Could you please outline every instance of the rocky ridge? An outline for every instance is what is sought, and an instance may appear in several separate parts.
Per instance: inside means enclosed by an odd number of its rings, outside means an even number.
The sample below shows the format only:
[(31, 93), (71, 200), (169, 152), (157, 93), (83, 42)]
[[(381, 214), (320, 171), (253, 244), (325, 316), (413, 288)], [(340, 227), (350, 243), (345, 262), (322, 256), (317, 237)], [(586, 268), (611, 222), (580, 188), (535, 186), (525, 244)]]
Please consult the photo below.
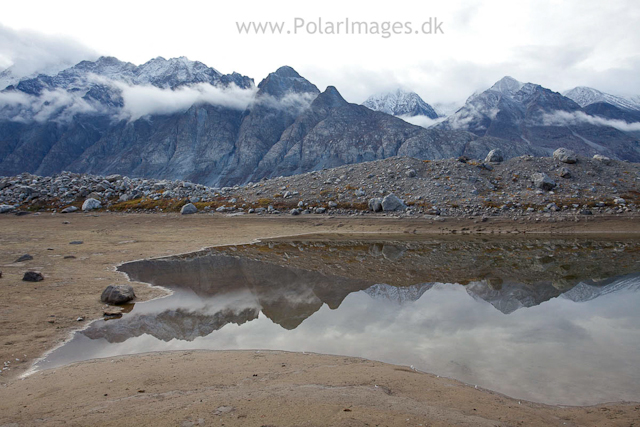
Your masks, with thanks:
[(116, 211), (149, 211), (156, 212), (177, 211), (191, 203), (183, 213), (214, 212), (229, 214), (361, 214), (377, 212), (388, 215), (467, 216), (507, 216), (621, 214), (637, 212), (640, 201), (640, 165), (599, 156), (588, 158), (577, 156), (569, 150), (558, 150), (556, 158), (517, 157), (501, 162), (486, 162), (464, 158), (429, 161), (398, 157), (248, 183), (230, 187), (210, 187), (185, 181), (160, 180), (124, 177), (120, 175), (101, 176), (67, 173), (46, 177), (25, 174), (0, 179), (0, 212), (37, 211), (90, 211), (96, 209)]

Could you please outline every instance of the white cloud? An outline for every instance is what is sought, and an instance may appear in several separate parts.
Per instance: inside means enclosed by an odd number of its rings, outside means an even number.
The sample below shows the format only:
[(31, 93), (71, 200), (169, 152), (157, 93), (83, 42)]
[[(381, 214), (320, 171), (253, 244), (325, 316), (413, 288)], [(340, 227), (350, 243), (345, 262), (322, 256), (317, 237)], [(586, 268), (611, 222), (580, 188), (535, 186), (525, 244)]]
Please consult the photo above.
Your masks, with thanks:
[(276, 109), (285, 109), (291, 111), (295, 111), (295, 114), (299, 114), (310, 106), (317, 96), (317, 94), (309, 93), (287, 93), (283, 98), (276, 98), (270, 95), (262, 95), (254, 102)]
[(447, 119), (444, 117), (433, 119), (429, 117), (421, 115), (414, 116), (397, 116), (408, 123), (426, 128), (433, 126)]
[[(99, 56), (94, 50), (87, 47), (69, 37), (46, 35), (35, 31), (23, 30), (15, 30), (0, 24), (0, 71), (7, 67), (11, 73), (12, 81), (0, 81), (0, 90), (7, 84), (13, 84), (17, 79), (39, 73), (54, 74), (83, 60), (94, 60)], [(6, 15), (2, 14), (5, 19)]]
[(34, 121), (41, 123), (51, 120), (59, 122), (66, 122), (78, 114), (85, 114), (106, 113), (106, 108), (99, 103), (86, 100), (82, 98), (82, 94), (73, 92), (69, 92), (59, 89), (53, 90), (44, 90), (40, 96), (36, 96), (15, 91), (4, 92), (0, 92), (0, 118), (13, 121), (27, 123)]
[(227, 88), (221, 88), (205, 83), (182, 87), (175, 89), (163, 89), (149, 85), (130, 86), (120, 82), (114, 82), (113, 85), (121, 90), (124, 106), (120, 116), (133, 121), (148, 115), (163, 114), (171, 114), (185, 111), (195, 104), (210, 104), (239, 110), (243, 110), (250, 104), (255, 94), (255, 89), (241, 89), (234, 85)]
[(566, 126), (585, 124), (589, 124), (599, 126), (609, 126), (625, 132), (636, 131), (640, 131), (640, 122), (635, 122), (629, 123), (622, 120), (608, 119), (596, 116), (592, 116), (580, 111), (569, 112), (565, 111), (557, 111), (552, 114), (546, 114), (543, 118), (543, 122), (545, 125)]

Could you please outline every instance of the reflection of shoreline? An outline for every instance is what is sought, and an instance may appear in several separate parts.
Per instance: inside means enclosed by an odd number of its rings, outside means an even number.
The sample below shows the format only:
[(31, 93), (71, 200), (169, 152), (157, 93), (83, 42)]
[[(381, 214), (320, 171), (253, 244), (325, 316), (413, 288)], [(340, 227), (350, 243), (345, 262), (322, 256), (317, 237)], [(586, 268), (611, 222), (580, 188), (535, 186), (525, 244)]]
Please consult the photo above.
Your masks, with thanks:
[(257, 244), (215, 248), (190, 255), (221, 254), (246, 258), (284, 266), (316, 271), (326, 274), (400, 286), (407, 286), (423, 283), (434, 282), (467, 284), (487, 279), (496, 288), (504, 282), (515, 282), (530, 285), (550, 281), (554, 287), (563, 292), (584, 280), (599, 280), (640, 271), (640, 240), (602, 240), (578, 238), (565, 239), (553, 238), (529, 239), (441, 239), (378, 242), (371, 240), (343, 241), (294, 240), (262, 242)]
[[(294, 329), (320, 309), (325, 302), (332, 309), (337, 309), (348, 294), (362, 290), (374, 299), (383, 299), (400, 304), (418, 300), (430, 290), (435, 282), (421, 283), (400, 287), (382, 283), (378, 284), (289, 267), (258, 260), (222, 255), (226, 250), (218, 250), (218, 255), (183, 256), (154, 260), (146, 260), (124, 264), (119, 268), (135, 280), (162, 286), (177, 292), (163, 300), (159, 309), (153, 310), (154, 302), (145, 303), (145, 312), (135, 312), (117, 322), (97, 323), (82, 334), (92, 338), (104, 338), (111, 342), (122, 342), (131, 337), (148, 334), (164, 341), (175, 339), (191, 341), (200, 336), (205, 336), (230, 323), (240, 325), (257, 318), (260, 311), (268, 318), (285, 329)], [(630, 286), (637, 288), (637, 275), (626, 281), (615, 278), (582, 282), (576, 287), (570, 282), (553, 283), (545, 280), (531, 280), (527, 283), (501, 279), (497, 273), (489, 272), (491, 278), (473, 281), (465, 285), (466, 292), (476, 299), (488, 302), (505, 315), (522, 308), (536, 306), (565, 294), (567, 299), (583, 301)], [(249, 248), (262, 254), (272, 251), (289, 260), (294, 259), (287, 251), (297, 249), (296, 259), (313, 258), (318, 254), (308, 249), (322, 248), (322, 254), (340, 252), (359, 257), (360, 265), (372, 268), (372, 263), (388, 262), (417, 263), (416, 268), (431, 265), (423, 260), (442, 248), (439, 242), (409, 245), (372, 243), (367, 246), (345, 245), (334, 251), (334, 245), (317, 242), (306, 246), (301, 243), (288, 243), (284, 249), (273, 243), (261, 244), (231, 249), (234, 254), (243, 254)], [(564, 251), (570, 244), (575, 253), (576, 243), (547, 242), (545, 244), (525, 242), (528, 253), (520, 258), (534, 261), (524, 265), (529, 268), (536, 267), (538, 273), (555, 272), (560, 268), (566, 272), (578, 271), (584, 259), (574, 256), (570, 265), (565, 259), (559, 267), (553, 256), (535, 257), (536, 251)], [(484, 246), (472, 245), (465, 248), (467, 257), (474, 253), (477, 264), (503, 262), (505, 251), (524, 250), (522, 244), (514, 245), (512, 241), (507, 247), (493, 244)], [(205, 301), (224, 300), (234, 294), (247, 294), (247, 298), (226, 305), (222, 304), (217, 311), (199, 309)], [(602, 245), (590, 241), (586, 247), (612, 251), (611, 255), (619, 256), (622, 250), (636, 247), (614, 242), (607, 242)], [(192, 305), (180, 301), (179, 296), (189, 292), (201, 302)], [(588, 271), (600, 270), (592, 258)], [(599, 260), (609, 261), (610, 257), (600, 252)], [(348, 275), (351, 271), (345, 267), (343, 274)], [(511, 263), (518, 265), (517, 260), (509, 259)], [(511, 276), (519, 276), (515, 269)]]

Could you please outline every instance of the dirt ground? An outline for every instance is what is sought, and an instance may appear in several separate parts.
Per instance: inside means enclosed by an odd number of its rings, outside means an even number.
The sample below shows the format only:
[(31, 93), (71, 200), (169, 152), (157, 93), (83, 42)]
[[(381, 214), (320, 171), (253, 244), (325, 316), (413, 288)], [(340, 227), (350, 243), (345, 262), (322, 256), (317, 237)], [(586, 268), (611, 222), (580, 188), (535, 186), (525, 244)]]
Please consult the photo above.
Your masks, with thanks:
[[(585, 218), (551, 222), (539, 221), (448, 219), (441, 221), (414, 219), (309, 216), (297, 217), (224, 217), (220, 215), (101, 214), (0, 215), (0, 362), (11, 361), (0, 375), (0, 424), (36, 425), (333, 425), (632, 425), (640, 423), (640, 404), (620, 404), (581, 408), (559, 408), (517, 401), (449, 380), (395, 366), (353, 358), (276, 352), (186, 352), (150, 354), (86, 362), (35, 374), (19, 380), (37, 358), (69, 337), (70, 333), (102, 315), (105, 307), (98, 298), (108, 284), (125, 283), (126, 277), (114, 269), (117, 264), (132, 260), (188, 252), (215, 245), (250, 243), (256, 239), (314, 233), (346, 234), (351, 233), (455, 234), (592, 233), (640, 235), (639, 218)], [(164, 291), (133, 282), (138, 301), (160, 296)], [(22, 275), (29, 270), (41, 271), (45, 278), (42, 282), (22, 282)], [(15, 259), (25, 254), (33, 255), (33, 260), (17, 263)]]

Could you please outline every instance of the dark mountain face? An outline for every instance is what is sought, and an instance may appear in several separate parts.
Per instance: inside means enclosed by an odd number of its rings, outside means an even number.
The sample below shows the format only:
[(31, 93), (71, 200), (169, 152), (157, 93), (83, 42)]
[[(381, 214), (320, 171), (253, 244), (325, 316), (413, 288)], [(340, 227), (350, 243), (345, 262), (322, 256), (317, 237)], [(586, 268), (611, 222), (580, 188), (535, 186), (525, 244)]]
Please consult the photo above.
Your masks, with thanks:
[(472, 96), (462, 108), (437, 127), (444, 129), (457, 129), (466, 130), (480, 136), (489, 136), (509, 141), (531, 151), (535, 155), (549, 155), (558, 147), (566, 147), (585, 155), (601, 153), (613, 158), (635, 161), (640, 161), (640, 144), (635, 137), (612, 127), (592, 124), (582, 119), (578, 113), (587, 113), (597, 107), (589, 106), (587, 111), (572, 100), (541, 86), (529, 83), (523, 84), (509, 77), (505, 77), (485, 92)]
[[(144, 116), (134, 121), (123, 117), (125, 102), (123, 88), (135, 86), (160, 88), (167, 94), (202, 83), (223, 90), (232, 86), (251, 92), (253, 85), (250, 79), (236, 74), (224, 75), (199, 63), (182, 58), (167, 60), (157, 58), (138, 67), (109, 57), (93, 62), (85, 61), (52, 77), (44, 76), (24, 81), (4, 92), (27, 97), (33, 103), (45, 97), (71, 93), (72, 104), (51, 112), (40, 104), (32, 106), (27, 120), (20, 121), (26, 113), (22, 110), (3, 111), (5, 120), (0, 120), (2, 147), (0, 151), (0, 174), (11, 175), (26, 171), (39, 174), (51, 174), (64, 170), (100, 174), (118, 173), (131, 176), (180, 179), (213, 185), (230, 185), (272, 176), (285, 175), (398, 155), (410, 155), (422, 158), (438, 158), (470, 154), (482, 157), (489, 148), (482, 144), (470, 145), (477, 137), (467, 132), (423, 129), (386, 114), (346, 102), (335, 87), (329, 87), (322, 93), (290, 67), (282, 67), (261, 81), (245, 109), (199, 101), (184, 111)], [(50, 115), (48, 120), (37, 121), (44, 112)], [(84, 109), (74, 114), (80, 104)]]

